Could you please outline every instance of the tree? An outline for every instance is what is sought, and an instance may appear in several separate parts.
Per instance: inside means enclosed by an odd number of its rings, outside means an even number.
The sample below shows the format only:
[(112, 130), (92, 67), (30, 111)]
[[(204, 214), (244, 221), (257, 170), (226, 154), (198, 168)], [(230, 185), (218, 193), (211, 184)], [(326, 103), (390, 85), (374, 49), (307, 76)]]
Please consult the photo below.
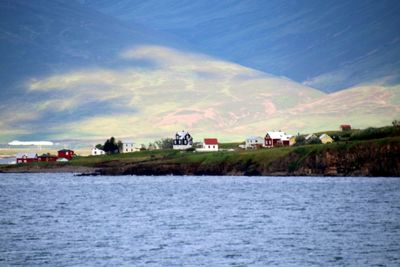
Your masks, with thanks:
[(156, 150), (157, 148), (157, 146), (153, 143), (150, 142), (148, 146), (148, 150)]
[(295, 139), (295, 145), (304, 145), (306, 142), (305, 137), (301, 135), (297, 135)]
[(122, 153), (123, 151), (123, 145), (122, 141), (118, 140), (117, 145), (119, 153)]
[(111, 138), (106, 140), (104, 144), (103, 149), (107, 154), (114, 154), (119, 153), (119, 149), (115, 139), (116, 138), (112, 137)]
[(392, 123), (393, 127), (400, 127), (400, 121), (398, 120), (393, 120)]
[(155, 143), (158, 147), (159, 148), (164, 150), (168, 149), (172, 149), (173, 147), (173, 145), (174, 139), (170, 138), (162, 138), (162, 139), (155, 141)]

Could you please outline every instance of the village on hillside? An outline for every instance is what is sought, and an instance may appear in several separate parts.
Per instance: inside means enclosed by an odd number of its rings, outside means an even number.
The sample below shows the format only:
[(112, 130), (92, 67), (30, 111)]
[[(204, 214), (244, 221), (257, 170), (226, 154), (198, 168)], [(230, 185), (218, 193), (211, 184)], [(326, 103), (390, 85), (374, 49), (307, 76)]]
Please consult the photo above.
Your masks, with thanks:
[[(318, 134), (298, 135), (292, 135), (282, 131), (267, 131), (264, 137), (260, 136), (249, 136), (240, 144), (235, 148), (223, 149), (219, 147), (219, 142), (217, 138), (204, 138), (202, 142), (195, 143), (191, 134), (187, 131), (177, 131), (173, 138), (168, 138), (149, 144), (147, 148), (143, 145), (139, 145), (131, 140), (127, 140), (117, 141), (113, 136), (103, 144), (98, 144), (91, 149), (91, 156), (98, 156), (107, 154), (126, 153), (132, 153), (147, 150), (172, 149), (175, 150), (199, 152), (210, 152), (244, 150), (267, 149), (297, 145), (314, 144), (326, 144), (334, 142), (335, 136), (330, 136), (326, 133)], [(62, 149), (57, 151), (57, 155), (53, 155), (46, 153), (39, 155), (33, 152), (29, 152), (17, 153), (15, 161), (16, 164), (38, 162), (67, 162), (78, 155), (71, 149)], [(351, 131), (351, 125), (345, 124), (339, 126), (342, 131)]]

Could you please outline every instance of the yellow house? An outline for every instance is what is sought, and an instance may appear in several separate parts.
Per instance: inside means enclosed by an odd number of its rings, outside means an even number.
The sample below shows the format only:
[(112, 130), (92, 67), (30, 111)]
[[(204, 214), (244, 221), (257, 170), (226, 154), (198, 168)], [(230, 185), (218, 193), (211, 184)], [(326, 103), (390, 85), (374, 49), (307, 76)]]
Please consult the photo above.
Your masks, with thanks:
[(334, 140), (328, 135), (324, 133), (325, 134), (322, 134), (319, 138), (323, 144), (332, 143)]
[(289, 145), (291, 146), (295, 144), (296, 142), (296, 136), (291, 136), (289, 139)]

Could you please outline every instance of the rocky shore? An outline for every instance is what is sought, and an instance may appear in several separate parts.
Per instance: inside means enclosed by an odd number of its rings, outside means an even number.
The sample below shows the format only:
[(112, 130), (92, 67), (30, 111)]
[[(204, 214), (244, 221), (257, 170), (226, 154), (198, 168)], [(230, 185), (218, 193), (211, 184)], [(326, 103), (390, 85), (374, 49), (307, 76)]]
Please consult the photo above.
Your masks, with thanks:
[(0, 172), (65, 172), (80, 173), (84, 175), (227, 175), (250, 176), (381, 176), (400, 177), (400, 138), (390, 138), (386, 139), (361, 142), (326, 145), (302, 146), (288, 149), (282, 148), (267, 150), (255, 151), (206, 153), (204, 154), (188, 152), (183, 153), (175, 152), (146, 152), (147, 154), (136, 154), (131, 157), (106, 156), (103, 158), (96, 158), (95, 162), (88, 161), (95, 157), (78, 159), (71, 164), (30, 164), (10, 166), (0, 168)]

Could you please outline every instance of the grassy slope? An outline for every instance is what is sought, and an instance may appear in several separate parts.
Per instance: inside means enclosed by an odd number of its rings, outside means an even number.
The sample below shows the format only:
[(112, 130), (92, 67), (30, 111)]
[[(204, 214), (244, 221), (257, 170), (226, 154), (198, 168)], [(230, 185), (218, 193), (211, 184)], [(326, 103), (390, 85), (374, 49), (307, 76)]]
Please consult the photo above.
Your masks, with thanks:
[[(57, 166), (94, 167), (100, 167), (110, 165), (128, 164), (142, 162), (159, 162), (185, 164), (195, 164), (205, 166), (213, 166), (224, 165), (238, 166), (243, 169), (253, 166), (258, 166), (263, 169), (268, 167), (270, 164), (278, 162), (290, 154), (297, 154), (296, 161), (290, 162), (289, 169), (293, 170), (303, 162), (307, 157), (328, 149), (331, 150), (345, 151), (358, 144), (369, 144), (384, 145), (390, 143), (400, 144), (400, 136), (396, 136), (370, 140), (365, 140), (343, 141), (330, 144), (307, 145), (295, 147), (283, 147), (270, 149), (250, 150), (223, 151), (215, 152), (192, 152), (167, 150), (144, 151), (131, 153), (111, 155), (81, 157), (77, 157), (67, 163), (57, 163), (53, 162), (49, 163), (31, 163), (30, 165), (35, 168), (57, 168)], [(26, 163), (17, 165), (6, 165), (0, 166), (0, 171), (15, 168), (26, 167)], [(228, 145), (233, 147), (236, 143)]]
[[(93, 167), (100, 163), (117, 161), (123, 163), (130, 163), (148, 161), (156, 161), (160, 160), (172, 163), (192, 163), (209, 165), (222, 164), (242, 164), (251, 161), (263, 166), (267, 166), (273, 162), (286, 156), (290, 153), (295, 153), (301, 155), (300, 161), (310, 155), (327, 149), (336, 150), (347, 150), (356, 145), (366, 143), (364, 144), (372, 143), (382, 145), (389, 143), (389, 142), (400, 143), (400, 137), (390, 137), (381, 139), (362, 141), (340, 142), (329, 144), (307, 145), (296, 147), (283, 147), (270, 149), (229, 151), (209, 152), (191, 152), (167, 150), (146, 151), (123, 154), (98, 156), (82, 157), (77, 157), (69, 163), (76, 166), (82, 166)], [(292, 164), (298, 164), (301, 162), (295, 162)]]

